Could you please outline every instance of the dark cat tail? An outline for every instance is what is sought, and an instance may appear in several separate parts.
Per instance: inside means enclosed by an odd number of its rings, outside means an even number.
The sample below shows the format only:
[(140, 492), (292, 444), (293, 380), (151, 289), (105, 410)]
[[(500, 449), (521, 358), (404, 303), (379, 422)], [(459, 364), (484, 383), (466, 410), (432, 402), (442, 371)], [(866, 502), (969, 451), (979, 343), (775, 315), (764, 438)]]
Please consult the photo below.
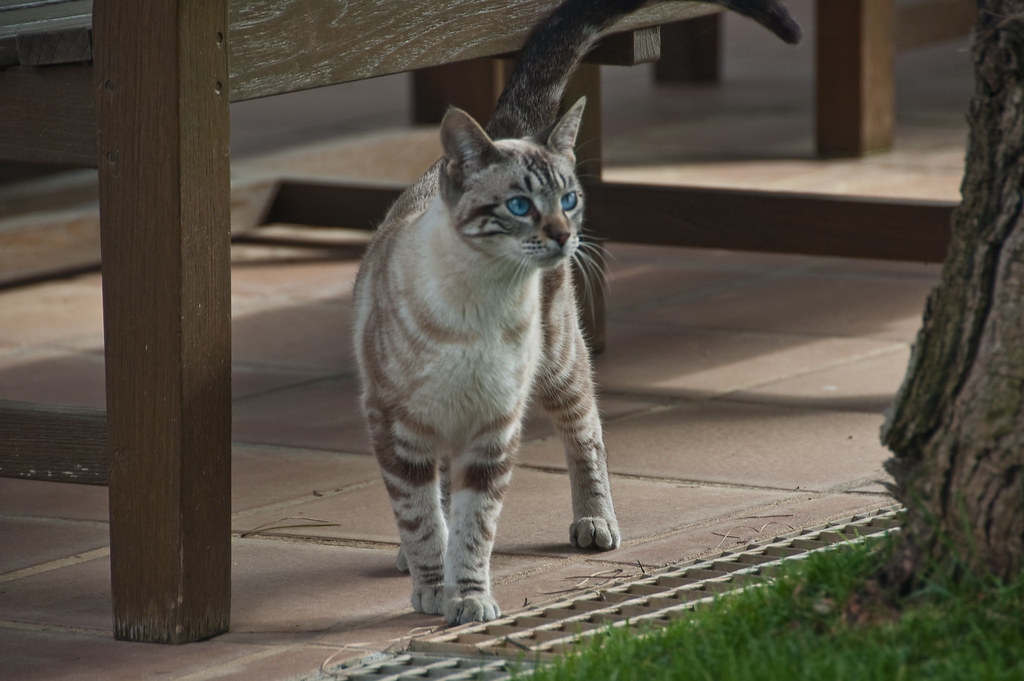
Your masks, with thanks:
[[(619, 19), (646, 4), (646, 0), (567, 0), (534, 30), (524, 47), (520, 58), (486, 128), (492, 139), (533, 136), (550, 125), (556, 118), (561, 99), (569, 79), (583, 57), (599, 40), (602, 34)], [(709, 0), (756, 21), (790, 44), (799, 41), (801, 34), (799, 26), (778, 0)]]
[(789, 44), (796, 44), (802, 39), (802, 31), (799, 25), (784, 6), (775, 0), (710, 0), (714, 4), (718, 4), (725, 8), (747, 17), (759, 23), (785, 42)]

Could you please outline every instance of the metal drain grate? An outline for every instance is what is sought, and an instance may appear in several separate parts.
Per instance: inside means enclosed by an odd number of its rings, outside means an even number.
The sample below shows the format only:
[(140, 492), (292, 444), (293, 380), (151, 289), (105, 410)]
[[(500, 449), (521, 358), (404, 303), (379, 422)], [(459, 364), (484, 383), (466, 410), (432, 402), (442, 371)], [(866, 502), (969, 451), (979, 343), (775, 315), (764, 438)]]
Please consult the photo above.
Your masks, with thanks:
[(408, 681), (414, 679), (425, 679), (449, 681), (501, 681), (509, 678), (514, 671), (529, 671), (534, 665), (525, 661), (521, 662), (500, 658), (483, 659), (477, 655), (472, 658), (443, 656), (413, 653), (398, 655), (383, 661), (365, 664), (355, 668), (344, 670), (328, 678), (355, 681)]
[(698, 604), (713, 599), (716, 595), (764, 582), (786, 560), (798, 559), (840, 543), (856, 542), (898, 528), (897, 506), (873, 513), (779, 537), (767, 543), (749, 545), (744, 549), (728, 551), (715, 558), (686, 565), (664, 568), (624, 584), (582, 594), (486, 623), (465, 625), (412, 641), (410, 649), (419, 652), (465, 656), (496, 655), (516, 658), (527, 652), (530, 659), (563, 652), (591, 634), (630, 622), (663, 625), (683, 617)]
[(356, 667), (335, 670), (327, 679), (369, 681), (403, 681), (418, 679), (499, 681), (510, 678), (514, 670), (528, 670), (533, 663), (564, 652), (587, 637), (616, 626), (641, 622), (657, 626), (683, 618), (698, 604), (712, 600), (719, 594), (766, 582), (785, 560), (795, 560), (842, 543), (854, 543), (898, 529), (897, 514), (902, 508), (895, 505), (874, 512), (776, 537), (775, 539), (724, 552), (714, 558), (660, 569), (640, 578), (521, 611), (489, 623), (463, 625), (411, 641), (408, 654), (368, 659)]

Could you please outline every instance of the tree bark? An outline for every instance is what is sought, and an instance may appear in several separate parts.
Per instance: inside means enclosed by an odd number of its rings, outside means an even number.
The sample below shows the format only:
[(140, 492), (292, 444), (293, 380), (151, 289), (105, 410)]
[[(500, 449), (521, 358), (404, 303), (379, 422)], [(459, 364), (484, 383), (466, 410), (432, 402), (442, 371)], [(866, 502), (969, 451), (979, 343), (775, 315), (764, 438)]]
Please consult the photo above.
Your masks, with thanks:
[(976, 84), (968, 115), (970, 128), (961, 206), (954, 214), (951, 243), (938, 288), (930, 296), (906, 377), (881, 436), (894, 455), (886, 465), (895, 478), (895, 493), (907, 508), (900, 547), (886, 573), (889, 580), (910, 588), (925, 569), (939, 569), (955, 576), (986, 571), (1002, 579), (1018, 574), (1024, 564), (1024, 309), (1024, 65), (1024, 0), (980, 0), (973, 50)]

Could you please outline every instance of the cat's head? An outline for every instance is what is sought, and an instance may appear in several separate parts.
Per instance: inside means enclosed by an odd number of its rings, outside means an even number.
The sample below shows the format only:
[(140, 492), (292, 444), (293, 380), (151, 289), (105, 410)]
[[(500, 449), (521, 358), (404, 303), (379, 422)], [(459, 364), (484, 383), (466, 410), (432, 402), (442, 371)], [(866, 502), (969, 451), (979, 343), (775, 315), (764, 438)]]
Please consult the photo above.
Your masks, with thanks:
[(441, 125), (441, 137), (445, 155), (440, 174), (441, 195), (450, 212), (453, 226), (466, 243), (475, 249), (520, 267), (550, 268), (572, 257), (578, 248), (583, 214), (583, 195), (575, 171), (574, 147), (585, 102), (582, 98), (549, 129), (536, 139), (491, 140), (482, 128), (465, 112), (454, 108), (448, 112)]

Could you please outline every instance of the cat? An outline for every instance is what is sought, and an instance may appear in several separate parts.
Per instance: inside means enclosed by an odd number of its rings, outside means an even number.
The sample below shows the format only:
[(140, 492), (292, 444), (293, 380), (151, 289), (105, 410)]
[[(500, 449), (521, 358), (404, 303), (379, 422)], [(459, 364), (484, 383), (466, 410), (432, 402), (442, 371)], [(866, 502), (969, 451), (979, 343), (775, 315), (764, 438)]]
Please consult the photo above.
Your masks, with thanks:
[[(574, 171), (574, 149), (585, 101), (578, 101), (560, 117), (556, 116), (567, 80), (583, 56), (615, 20), (645, 3), (635, 0), (567, 0), (534, 30), (486, 129), (461, 110), (450, 108), (439, 128), (444, 156), (391, 207), (365, 253), (354, 288), (355, 349), (371, 441), (402, 539), (397, 566), (410, 572), (413, 585), (411, 604), (417, 612), (443, 615), (448, 624), (493, 620), (502, 613), (490, 587), (490, 559), (503, 495), (510, 481), (525, 411), (532, 395), (540, 400), (564, 442), (572, 500), (571, 545), (584, 549), (611, 550), (622, 541), (610, 491), (606, 452), (588, 352), (579, 324), (570, 262), (580, 254), (584, 191)], [(723, 0), (720, 4), (754, 18), (788, 41), (796, 41), (800, 29), (775, 0)]]

